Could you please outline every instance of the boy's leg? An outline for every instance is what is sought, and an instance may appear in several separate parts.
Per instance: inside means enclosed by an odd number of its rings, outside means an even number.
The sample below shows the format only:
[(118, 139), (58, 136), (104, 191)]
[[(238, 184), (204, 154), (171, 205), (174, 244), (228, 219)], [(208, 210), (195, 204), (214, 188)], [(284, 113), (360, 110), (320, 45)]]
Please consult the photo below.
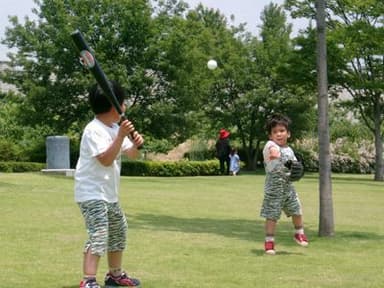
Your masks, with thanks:
[(91, 249), (88, 249), (87, 252), (84, 253), (83, 264), (83, 269), (84, 277), (92, 277), (96, 278), (96, 277), (100, 256), (96, 255), (94, 255), (91, 253)]
[(112, 252), (108, 252), (108, 264), (110, 268), (110, 273), (114, 275), (115, 276), (119, 276), (122, 272), (121, 268), (122, 266), (122, 258), (123, 252), (121, 251), (110, 251)]
[(81, 281), (80, 286), (82, 288), (94, 287), (95, 288), (100, 287), (96, 281), (96, 277), (100, 256), (105, 253), (108, 237), (107, 232), (108, 228), (107, 209), (105, 202), (96, 200), (94, 201), (87, 201), (79, 204), (80, 209), (85, 221), (86, 226), (89, 238), (84, 248), (83, 263), (83, 281)]
[(287, 216), (288, 217), (292, 217), (292, 222), (294, 226), (295, 230), (294, 239), (298, 245), (305, 247), (308, 246), (308, 240), (304, 232), (304, 228), (302, 216), (302, 208), (301, 204), (294, 187), (292, 184), (290, 187), (290, 194), (288, 199), (287, 199), (283, 210)]
[(277, 221), (275, 220), (270, 219), (266, 219), (265, 228), (265, 232), (266, 236), (269, 236), (274, 237), (276, 228)]
[(265, 227), (265, 241), (264, 246), (266, 254), (275, 255), (275, 250), (274, 245), (275, 243), (274, 238), (276, 227), (277, 222), (280, 218), (281, 214), (281, 208), (282, 200), (278, 191), (276, 187), (272, 186), (265, 190), (264, 198), (261, 211), (260, 216), (266, 218)]
[(304, 247), (308, 246), (308, 240), (304, 232), (304, 229), (302, 215), (292, 215), (292, 220), (295, 230), (294, 241), (295, 239), (296, 243)]
[(274, 238), (276, 227), (276, 220), (268, 219), (266, 219), (265, 226), (265, 249), (265, 253), (270, 255), (274, 255), (276, 253), (274, 247)]
[(129, 277), (122, 269), (122, 264), (123, 252), (126, 245), (127, 223), (125, 215), (118, 203), (109, 203), (108, 206), (109, 232), (108, 255), (108, 259), (109, 271), (105, 278), (105, 287), (120, 287), (118, 286), (136, 287), (140, 286), (140, 281), (137, 279)]

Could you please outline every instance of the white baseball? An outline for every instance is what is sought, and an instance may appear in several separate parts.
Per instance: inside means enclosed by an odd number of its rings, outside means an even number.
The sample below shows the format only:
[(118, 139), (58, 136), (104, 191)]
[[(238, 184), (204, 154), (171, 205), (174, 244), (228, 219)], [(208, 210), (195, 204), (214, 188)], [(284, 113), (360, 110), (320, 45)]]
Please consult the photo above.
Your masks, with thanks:
[(214, 60), (212, 59), (208, 61), (207, 64), (208, 69), (213, 70), (217, 68), (217, 62)]

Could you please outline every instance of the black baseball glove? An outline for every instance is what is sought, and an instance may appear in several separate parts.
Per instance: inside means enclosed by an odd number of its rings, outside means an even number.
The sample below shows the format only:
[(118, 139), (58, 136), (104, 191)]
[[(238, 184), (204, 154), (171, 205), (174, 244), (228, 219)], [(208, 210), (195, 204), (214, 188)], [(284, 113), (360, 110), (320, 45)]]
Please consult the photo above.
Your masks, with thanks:
[(294, 161), (290, 160), (286, 162), (285, 166), (290, 170), (289, 179), (291, 181), (298, 181), (303, 177), (304, 173), (304, 169), (303, 164), (299, 161)]

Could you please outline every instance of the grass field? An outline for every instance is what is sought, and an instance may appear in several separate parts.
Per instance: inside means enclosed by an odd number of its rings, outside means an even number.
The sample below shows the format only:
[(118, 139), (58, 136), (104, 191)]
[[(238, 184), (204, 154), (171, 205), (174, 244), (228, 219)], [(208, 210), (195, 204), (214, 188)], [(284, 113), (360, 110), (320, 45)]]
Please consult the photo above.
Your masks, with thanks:
[[(303, 204), (306, 230), (311, 245), (307, 248), (298, 247), (292, 239), (293, 232), (290, 220), (283, 216), (279, 223), (276, 237), (277, 255), (271, 257), (263, 254), (263, 219), (259, 217), (260, 206), (262, 202), (264, 175), (241, 175), (237, 177), (187, 177), (179, 178), (123, 177), (121, 187), (121, 203), (128, 217), (129, 227), (129, 243), (124, 257), (125, 267), (130, 274), (141, 279), (143, 288), (184, 288), (255, 287), (278, 288), (353, 287), (384, 287), (384, 226), (383, 222), (384, 186), (382, 182), (374, 182), (371, 175), (333, 175), (333, 193), (336, 236), (331, 238), (317, 237), (319, 208), (317, 175), (308, 174), (296, 186)], [(9, 288), (23, 287), (34, 288), (77, 288), (81, 278), (82, 248), (86, 238), (84, 226), (79, 210), (73, 200), (73, 178), (35, 174), (1, 174), (0, 176), (0, 245), (0, 287)], [(107, 268), (106, 259), (102, 258), (98, 275), (101, 281)]]

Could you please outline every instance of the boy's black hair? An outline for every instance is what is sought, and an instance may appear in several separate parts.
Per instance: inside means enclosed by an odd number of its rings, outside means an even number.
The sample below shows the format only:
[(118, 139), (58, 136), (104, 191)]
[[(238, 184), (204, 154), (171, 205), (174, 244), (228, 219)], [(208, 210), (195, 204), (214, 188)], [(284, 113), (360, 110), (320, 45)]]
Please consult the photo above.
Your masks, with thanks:
[(272, 116), (267, 119), (266, 128), (268, 134), (271, 134), (273, 128), (277, 126), (277, 125), (281, 125), (285, 127), (288, 130), (286, 131), (290, 131), (290, 126), (291, 122), (290, 118), (284, 115), (280, 114), (273, 114)]
[[(89, 92), (89, 103), (94, 114), (99, 114), (108, 112), (111, 109), (112, 105), (109, 100), (105, 96), (103, 91), (99, 85), (95, 84), (96, 85), (92, 86)], [(115, 81), (109, 81), (112, 89), (113, 90), (120, 105), (123, 104), (125, 97), (125, 93), (124, 89), (120, 86), (120, 84)]]

